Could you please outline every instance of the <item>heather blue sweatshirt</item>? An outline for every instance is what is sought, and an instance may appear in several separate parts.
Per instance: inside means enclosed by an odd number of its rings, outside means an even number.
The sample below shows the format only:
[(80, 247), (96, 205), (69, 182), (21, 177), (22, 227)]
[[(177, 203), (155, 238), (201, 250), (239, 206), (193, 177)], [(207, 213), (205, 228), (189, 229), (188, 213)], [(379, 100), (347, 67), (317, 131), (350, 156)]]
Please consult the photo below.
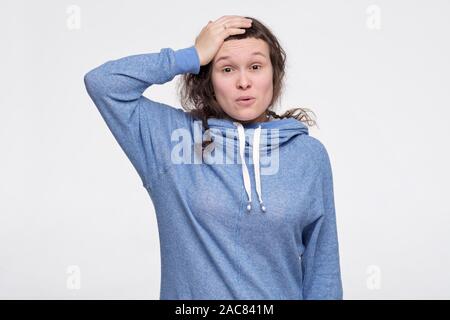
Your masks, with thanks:
[[(209, 131), (204, 129), (201, 121), (182, 109), (149, 99), (142, 94), (150, 85), (167, 83), (178, 75), (186, 73), (199, 74), (200, 62), (195, 46), (177, 50), (162, 48), (159, 52), (133, 55), (106, 62), (87, 73), (84, 78), (87, 91), (108, 127), (139, 175), (154, 205), (159, 232), (161, 260), (160, 299), (343, 299), (343, 291), (341, 278), (332, 173), (329, 157), (323, 143), (309, 135), (307, 126), (293, 118), (246, 124), (215, 118), (208, 118)], [(202, 140), (212, 140), (211, 144), (202, 152)]]

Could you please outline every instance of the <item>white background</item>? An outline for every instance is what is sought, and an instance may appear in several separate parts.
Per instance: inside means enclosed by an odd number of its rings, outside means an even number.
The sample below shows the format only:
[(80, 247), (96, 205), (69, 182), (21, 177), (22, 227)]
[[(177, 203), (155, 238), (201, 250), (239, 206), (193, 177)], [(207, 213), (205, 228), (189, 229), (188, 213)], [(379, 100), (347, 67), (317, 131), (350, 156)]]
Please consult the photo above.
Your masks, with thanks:
[[(113, 137), (87, 93), (83, 81), (84, 73), (104, 62), (132, 54), (156, 52), (165, 47), (176, 49), (192, 46), (203, 25), (224, 15), (246, 15), (259, 19), (276, 34), (287, 54), (287, 84), (278, 113), (297, 106), (309, 107), (316, 113), (319, 126), (309, 132), (326, 146), (332, 162), (344, 292), (344, 299), (450, 299), (450, 235), (449, 180), (450, 94), (449, 1), (221, 1), (22, 1), (2, 0), (0, 5), (1, 63), (0, 68), (0, 299), (159, 299), (160, 281), (160, 258), (158, 233), (153, 205), (137, 174)], [(145, 93), (148, 98), (180, 107), (175, 85), (178, 77), (168, 84), (151, 86)]]

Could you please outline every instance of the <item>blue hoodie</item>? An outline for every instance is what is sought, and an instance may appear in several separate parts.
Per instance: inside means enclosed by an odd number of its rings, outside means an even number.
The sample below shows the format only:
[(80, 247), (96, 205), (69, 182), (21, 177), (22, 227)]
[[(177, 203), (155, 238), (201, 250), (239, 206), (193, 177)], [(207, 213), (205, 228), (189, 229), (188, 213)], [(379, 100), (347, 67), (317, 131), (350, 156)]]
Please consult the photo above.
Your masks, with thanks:
[[(323, 143), (309, 135), (307, 126), (294, 118), (275, 119), (265, 122), (243, 124), (226, 119), (208, 118), (209, 131), (204, 129), (201, 121), (182, 109), (148, 99), (142, 94), (150, 85), (167, 83), (177, 75), (188, 73), (199, 74), (200, 62), (195, 46), (177, 50), (162, 48), (159, 52), (133, 55), (109, 61), (88, 72), (84, 78), (86, 89), (108, 127), (136, 170), (154, 205), (159, 232), (161, 260), (160, 299), (343, 299), (343, 291), (341, 279), (332, 174), (329, 157)], [(211, 140), (211, 144), (202, 152), (202, 141)]]

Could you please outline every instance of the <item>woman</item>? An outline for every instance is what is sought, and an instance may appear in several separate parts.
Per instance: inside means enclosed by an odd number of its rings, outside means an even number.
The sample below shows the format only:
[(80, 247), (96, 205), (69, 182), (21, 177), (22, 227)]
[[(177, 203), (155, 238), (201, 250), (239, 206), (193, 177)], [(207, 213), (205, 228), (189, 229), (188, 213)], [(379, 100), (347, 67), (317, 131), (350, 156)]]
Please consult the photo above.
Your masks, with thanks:
[[(109, 128), (137, 171), (153, 202), (157, 218), (161, 249), (161, 284), (160, 299), (343, 299), (331, 166), (327, 152), (320, 141), (310, 136), (302, 119), (310, 120), (302, 109), (293, 109), (280, 116), (271, 109), (280, 95), (285, 65), (284, 53), (273, 34), (256, 19), (238, 16), (224, 16), (206, 25), (197, 37), (193, 46), (177, 50), (162, 48), (160, 52), (134, 55), (107, 62), (87, 73), (84, 79), (87, 90)], [(167, 83), (177, 75), (183, 75), (183, 109), (148, 99), (142, 94), (150, 85)], [(257, 203), (251, 196), (256, 192)]]

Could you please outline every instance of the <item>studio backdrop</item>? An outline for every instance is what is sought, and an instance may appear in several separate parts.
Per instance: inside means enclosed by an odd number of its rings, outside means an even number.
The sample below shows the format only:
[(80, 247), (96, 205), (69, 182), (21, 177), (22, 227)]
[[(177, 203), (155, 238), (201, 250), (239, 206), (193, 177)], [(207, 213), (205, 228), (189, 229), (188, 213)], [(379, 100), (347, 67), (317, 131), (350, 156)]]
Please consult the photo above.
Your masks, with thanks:
[[(195, 38), (208, 21), (227, 15), (250, 16), (264, 22), (278, 38), (287, 55), (285, 88), (276, 110), (279, 114), (293, 107), (305, 107), (314, 111), (318, 126), (310, 128), (310, 135), (321, 141), (328, 151), (332, 168), (344, 299), (450, 299), (450, 207), (448, 203), (450, 172), (449, 124), (450, 110), (450, 36), (450, 1), (355, 1), (178, 1), (44, 1), (5, 0), (0, 3), (1, 64), (0, 97), (0, 299), (159, 299), (161, 267), (158, 227), (153, 204), (138, 175), (114, 138), (88, 94), (83, 80), (87, 72), (107, 61), (135, 54), (158, 52), (163, 48), (182, 49), (194, 45)], [(181, 108), (177, 87), (178, 76), (167, 84), (150, 86), (144, 93), (149, 99)]]

